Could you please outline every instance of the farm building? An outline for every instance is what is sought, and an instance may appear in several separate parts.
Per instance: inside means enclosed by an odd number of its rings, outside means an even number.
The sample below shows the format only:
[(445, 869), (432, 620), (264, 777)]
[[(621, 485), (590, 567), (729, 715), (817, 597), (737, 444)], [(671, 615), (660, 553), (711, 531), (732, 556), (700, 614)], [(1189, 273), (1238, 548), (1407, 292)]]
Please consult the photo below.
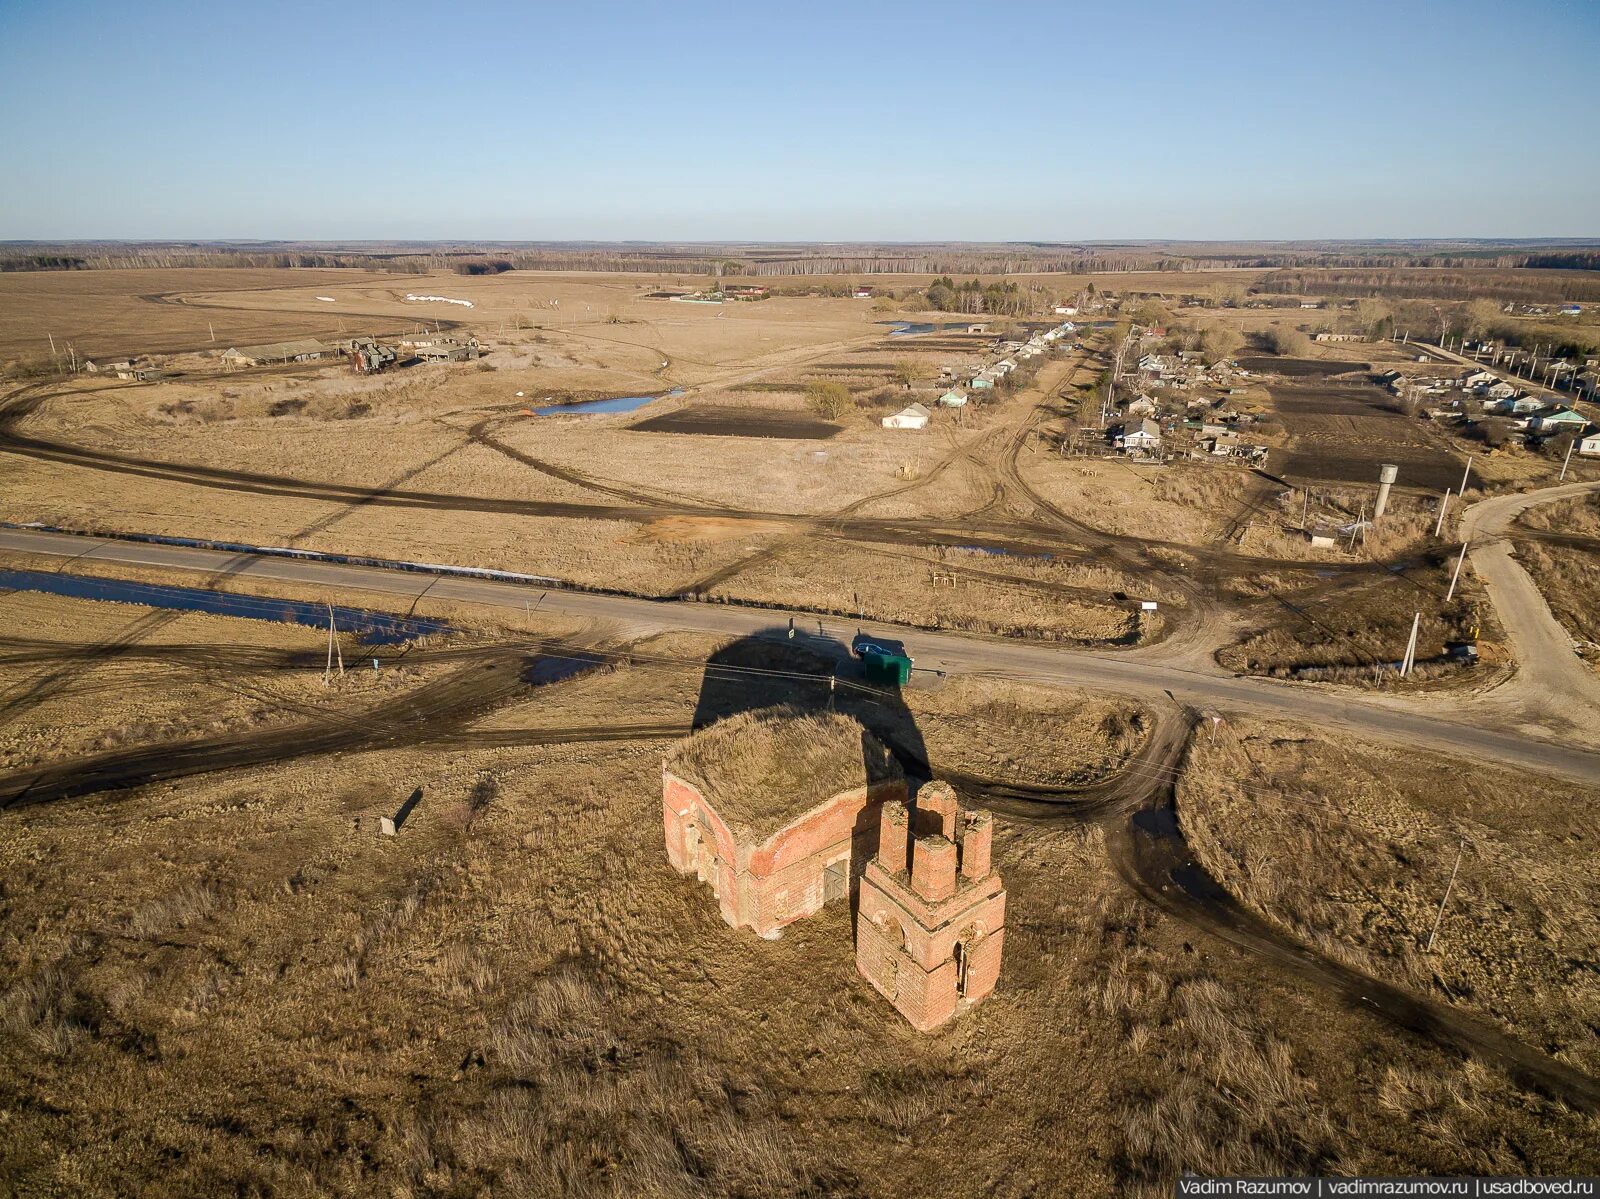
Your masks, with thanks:
[(871, 286), (860, 285), (855, 287), (852, 292), (853, 298), (862, 299), (869, 299), (873, 297), (874, 292)]
[(116, 365), (115, 374), (118, 379), (139, 382), (153, 382), (167, 377), (168, 373), (155, 366), (124, 363)]
[(475, 360), (481, 355), (476, 338), (464, 344), (450, 339), (438, 339), (423, 345), (413, 344), (413, 354), (419, 359), (425, 362), (458, 361)]
[(311, 339), (306, 339), (255, 346), (231, 348), (223, 352), (221, 357), (225, 366), (252, 366), (291, 362), (315, 361), (334, 354), (334, 350), (318, 341)]
[(899, 411), (882, 419), (882, 427), (889, 429), (909, 429), (918, 430), (925, 429), (931, 416), (931, 411), (920, 403), (914, 403)]
[(998, 979), (1004, 940), (1005, 892), (1001, 878), (991, 868), (992, 819), (987, 812), (960, 812), (954, 790), (945, 782), (932, 782), (920, 788), (913, 808), (897, 798), (883, 803), (878, 812), (877, 850), (861, 877), (856, 928), (857, 970), (919, 1031), (932, 1031), (992, 993)]
[(667, 857), (680, 874), (692, 873), (712, 888), (724, 920), (735, 928), (748, 927), (764, 938), (776, 938), (787, 924), (818, 911), (826, 902), (847, 898), (876, 845), (879, 807), (888, 800), (903, 805), (908, 795), (904, 774), (889, 751), (859, 724), (835, 713), (802, 715), (789, 708), (771, 708), (726, 718), (686, 738), (663, 763), (663, 819)]

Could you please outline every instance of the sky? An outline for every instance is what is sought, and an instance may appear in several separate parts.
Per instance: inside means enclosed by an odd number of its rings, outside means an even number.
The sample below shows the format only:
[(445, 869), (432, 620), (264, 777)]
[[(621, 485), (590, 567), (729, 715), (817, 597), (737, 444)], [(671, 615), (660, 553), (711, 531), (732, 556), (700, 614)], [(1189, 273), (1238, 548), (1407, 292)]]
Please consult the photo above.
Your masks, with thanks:
[(0, 0), (0, 239), (304, 239), (928, 241), (1600, 236), (1600, 106), (1592, 82), (1600, 36), (1597, 0), (1336, 0), (946, 3), (788, 2), (343, 3), (128, 0)]

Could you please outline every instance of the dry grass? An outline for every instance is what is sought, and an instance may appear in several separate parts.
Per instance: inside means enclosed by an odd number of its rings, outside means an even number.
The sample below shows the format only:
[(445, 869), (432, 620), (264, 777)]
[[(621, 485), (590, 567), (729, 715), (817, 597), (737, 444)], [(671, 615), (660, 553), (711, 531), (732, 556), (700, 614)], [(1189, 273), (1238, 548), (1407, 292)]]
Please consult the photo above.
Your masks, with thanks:
[[(22, 1193), (139, 1194), (875, 1195), (1112, 1196), (1167, 1186), (1176, 1168), (1302, 1167), (1324, 1159), (1324, 1123), (1349, 1127), (1331, 1161), (1345, 1168), (1452, 1162), (1444, 1134), (1398, 1122), (1351, 1059), (1437, 1074), (1441, 1059), (1356, 1015), (1265, 980), (1232, 954), (1187, 954), (1182, 929), (1136, 904), (1099, 905), (1110, 888), (1100, 834), (997, 822), (995, 860), (1008, 885), (1007, 961), (997, 993), (937, 1037), (912, 1033), (854, 972), (848, 911), (834, 906), (770, 943), (726, 927), (702, 888), (670, 870), (660, 847), (659, 772), (664, 742), (496, 748), (406, 746), (185, 781), (117, 798), (63, 802), (7, 816), (0, 842), (1, 1174)], [(1087, 777), (1138, 739), (1131, 710), (1049, 689), (970, 678), (907, 695), (937, 764), (977, 774), (1027, 768), (1049, 777)], [(579, 727), (668, 717), (693, 707), (699, 671), (659, 665), (598, 671), (532, 693), (501, 724)], [(1557, 1173), (1584, 1151), (1584, 1127), (1497, 1084), (1462, 1075), (1463, 1093), (1502, 1125), (1468, 1160)], [(396, 839), (377, 837), (375, 819), (420, 785), (426, 796)], [(674, 634), (641, 649), (703, 659), (712, 642)], [(1480, 1127), (1442, 1110), (1458, 1138)], [(132, 688), (110, 708), (139, 704)]]
[(1600, 641), (1600, 613), (1596, 609), (1593, 598), (1600, 583), (1600, 558), (1591, 550), (1525, 540), (1517, 543), (1516, 556), (1519, 563), (1526, 569), (1558, 620), (1574, 639), (1589, 643), (1586, 655), (1592, 662), (1599, 654), (1594, 644)]
[[(1388, 749), (1342, 745), (1338, 755), (1284, 727), (1233, 723), (1215, 740), (1196, 743), (1195, 765), (1180, 788), (1180, 813), (1189, 842), (1206, 868), (1250, 907), (1335, 959), (1489, 1015), (1522, 1037), (1592, 1072), (1600, 1063), (1591, 1032), (1600, 1015), (1600, 986), (1586, 964), (1600, 955), (1600, 899), (1583, 842), (1585, 796), (1573, 787), (1482, 767), (1466, 773), (1445, 759)], [(1433, 954), (1425, 947), (1459, 849), (1462, 863)]]
[(1217, 979), (1192, 965), (1178, 965), (1145, 947), (1152, 914), (1127, 899), (1103, 899), (1084, 933), (1084, 950), (1098, 967), (1099, 985), (1091, 1001), (1121, 1032), (1120, 1056), (1131, 1066), (1112, 1087), (1113, 1119), (1120, 1132), (1119, 1171), (1132, 1195), (1165, 1195), (1179, 1172), (1267, 1176), (1327, 1171), (1347, 1142), (1344, 1134), (1329, 1117), (1289, 1043), (1263, 1028), (1253, 1006)]
[[(944, 558), (930, 551), (926, 557), (847, 542), (810, 540), (788, 542), (774, 553), (751, 557), (749, 566), (709, 591), (712, 596), (755, 603), (773, 602), (841, 615), (856, 615), (922, 627), (997, 633), (1079, 643), (1131, 643), (1153, 637), (1162, 628), (1158, 619), (1140, 620), (1132, 605), (1115, 601), (1107, 589), (1102, 603), (1082, 594), (1063, 595), (1049, 588), (1048, 583), (1080, 577), (1091, 596), (1098, 578), (1079, 576), (1069, 565), (1053, 569), (1026, 561), (955, 552), (947, 559), (966, 569), (952, 585), (931, 575), (947, 573)], [(1027, 572), (1031, 572), (1047, 586), (1033, 586)], [(1014, 572), (1023, 578), (1005, 578), (1000, 572)]]
[[(1505, 660), (1501, 633), (1482, 587), (1470, 573), (1463, 574), (1451, 604), (1442, 604), (1453, 563), (1444, 555), (1433, 555), (1404, 569), (1405, 589), (1401, 593), (1398, 579), (1386, 573), (1324, 585), (1285, 586), (1281, 575), (1239, 581), (1231, 590), (1258, 598), (1252, 606), (1253, 631), (1217, 653), (1217, 660), (1231, 670), (1274, 677), (1337, 683), (1365, 688), (1408, 689), (1476, 685)], [(1421, 609), (1416, 668), (1410, 679), (1400, 680), (1392, 667), (1403, 658), (1415, 611)], [(1477, 641), (1480, 663), (1470, 668), (1443, 657), (1447, 643)]]
[(858, 722), (836, 713), (809, 713), (782, 706), (727, 717), (676, 744), (666, 761), (667, 768), (698, 787), (731, 828), (763, 837), (830, 797), (901, 773), (890, 754)]

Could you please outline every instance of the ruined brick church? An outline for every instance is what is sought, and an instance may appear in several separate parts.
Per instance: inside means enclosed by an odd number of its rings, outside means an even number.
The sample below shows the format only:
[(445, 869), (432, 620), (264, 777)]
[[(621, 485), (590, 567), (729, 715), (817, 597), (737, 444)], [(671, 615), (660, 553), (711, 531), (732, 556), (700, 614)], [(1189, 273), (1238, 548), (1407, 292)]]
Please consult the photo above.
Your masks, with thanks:
[(830, 902), (855, 899), (855, 954), (858, 971), (918, 1030), (933, 1031), (986, 997), (997, 984), (1004, 938), (1005, 890), (991, 863), (992, 819), (986, 812), (960, 812), (954, 790), (945, 782), (928, 782), (912, 799), (904, 773), (881, 743), (857, 723), (837, 714), (799, 714), (784, 708), (731, 716), (684, 740), (663, 763), (663, 825), (668, 860), (682, 874), (693, 874), (712, 889), (725, 922), (769, 938)]

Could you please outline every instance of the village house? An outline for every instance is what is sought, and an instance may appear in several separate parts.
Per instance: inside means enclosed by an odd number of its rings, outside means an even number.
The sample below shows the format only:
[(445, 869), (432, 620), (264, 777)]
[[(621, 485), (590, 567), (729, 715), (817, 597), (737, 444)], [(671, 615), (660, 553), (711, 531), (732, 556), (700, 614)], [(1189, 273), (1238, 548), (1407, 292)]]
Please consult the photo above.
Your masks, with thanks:
[(852, 297), (858, 299), (871, 299), (874, 293), (872, 286), (858, 285), (852, 289)]
[(879, 806), (890, 800), (903, 805), (909, 796), (904, 775), (890, 752), (858, 723), (836, 714), (800, 716), (779, 707), (728, 717), (682, 741), (663, 763), (663, 824), (667, 859), (680, 874), (692, 874), (710, 887), (725, 923), (769, 939), (778, 937), (786, 925), (819, 911), (827, 902), (846, 899), (877, 845)]
[(1582, 455), (1591, 456), (1600, 455), (1600, 432), (1583, 436), (1578, 444), (1577, 452)]
[(921, 430), (927, 427), (931, 414), (930, 410), (920, 403), (913, 403), (900, 411), (883, 418), (881, 424), (885, 429), (902, 429)]
[(967, 404), (968, 398), (966, 394), (958, 389), (950, 389), (940, 396), (938, 402), (941, 406), (955, 408), (963, 407)]
[(1529, 428), (1545, 436), (1560, 432), (1580, 433), (1588, 427), (1590, 423), (1587, 418), (1569, 408), (1557, 406), (1530, 417)]
[(1137, 429), (1125, 429), (1119, 440), (1119, 444), (1124, 453), (1133, 457), (1154, 455), (1159, 453), (1162, 440), (1159, 424), (1154, 419), (1143, 419)]
[(223, 352), (221, 357), (225, 367), (254, 366), (280, 363), (313, 361), (332, 356), (335, 350), (314, 339), (303, 339), (255, 346), (231, 348)]

